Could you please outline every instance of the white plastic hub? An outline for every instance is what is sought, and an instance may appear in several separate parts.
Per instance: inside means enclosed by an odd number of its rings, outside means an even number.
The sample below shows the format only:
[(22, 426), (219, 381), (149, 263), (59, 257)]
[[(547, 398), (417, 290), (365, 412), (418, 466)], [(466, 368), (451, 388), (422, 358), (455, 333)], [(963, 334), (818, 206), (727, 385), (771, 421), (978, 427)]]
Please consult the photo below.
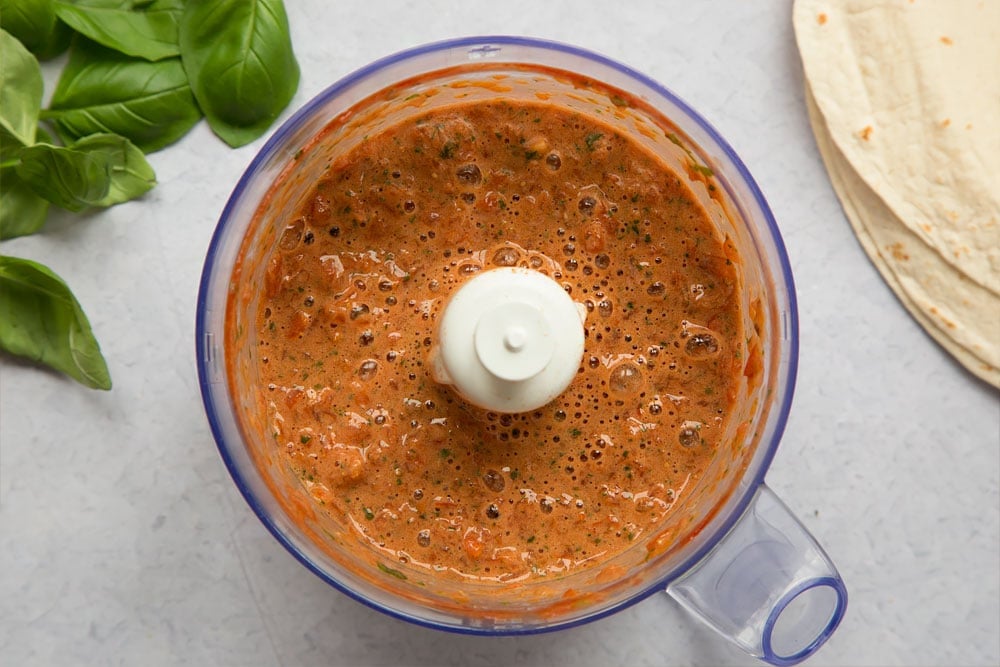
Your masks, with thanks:
[(435, 380), (454, 385), (457, 392), (472, 403), (493, 411), (511, 413), (530, 411), (546, 404), (563, 392), (577, 373), (583, 355), (585, 307), (574, 302), (557, 282), (537, 271), (512, 266), (486, 271), (469, 280), (451, 298), (443, 312), (432, 366)]

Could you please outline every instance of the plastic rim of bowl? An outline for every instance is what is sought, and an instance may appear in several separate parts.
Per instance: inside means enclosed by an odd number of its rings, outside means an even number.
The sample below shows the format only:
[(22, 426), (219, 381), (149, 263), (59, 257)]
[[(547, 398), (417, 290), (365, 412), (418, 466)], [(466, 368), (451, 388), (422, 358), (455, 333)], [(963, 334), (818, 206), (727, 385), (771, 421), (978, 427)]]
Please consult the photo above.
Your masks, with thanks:
[[(422, 626), (464, 634), (483, 635), (527, 635), (570, 628), (606, 617), (662, 591), (678, 576), (700, 561), (735, 524), (747, 509), (758, 487), (763, 481), (785, 429), (795, 387), (798, 359), (798, 311), (793, 278), (786, 250), (775, 219), (759, 187), (738, 155), (713, 126), (673, 92), (649, 77), (617, 61), (578, 47), (548, 40), (500, 35), (466, 37), (436, 42), (401, 51), (375, 61), (355, 71), (328, 87), (300, 108), (274, 132), (247, 167), (226, 203), (208, 249), (200, 282), (196, 311), (196, 355), (200, 389), (208, 421), (221, 456), (230, 474), (247, 503), (271, 534), (304, 566), (328, 584), (353, 599), (384, 614)], [(231, 409), (228, 402), (217, 399), (211, 389), (212, 359), (203, 346), (207, 333), (206, 320), (217, 255), (230, 227), (230, 218), (245, 189), (266, 161), (323, 105), (346, 89), (403, 61), (457, 49), (480, 49), (485, 56), (496, 48), (513, 47), (580, 58), (609, 68), (641, 85), (646, 86), (675, 106), (706, 134), (734, 167), (736, 177), (745, 185), (763, 217), (763, 222), (778, 263), (772, 270), (783, 286), (788, 301), (783, 335), (788, 356), (774, 381), (782, 393), (769, 420), (775, 425), (769, 441), (759, 443), (763, 453), (754, 457), (752, 475), (743, 481), (743, 488), (726, 503), (723, 519), (713, 526), (711, 537), (672, 570), (627, 598), (583, 617), (541, 625), (530, 625), (498, 629), (463, 625), (451, 625), (411, 614), (377, 602), (352, 589), (305, 556), (263, 508), (228, 450), (243, 443), (228, 443), (221, 424), (221, 412)], [(737, 197), (729, 193), (741, 216), (745, 214)]]

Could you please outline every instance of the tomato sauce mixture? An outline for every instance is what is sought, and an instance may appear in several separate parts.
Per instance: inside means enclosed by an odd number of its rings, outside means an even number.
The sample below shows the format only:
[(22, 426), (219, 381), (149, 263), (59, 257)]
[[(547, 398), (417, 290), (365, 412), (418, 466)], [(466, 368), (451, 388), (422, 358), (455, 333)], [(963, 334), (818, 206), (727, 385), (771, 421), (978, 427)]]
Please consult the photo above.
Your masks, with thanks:
[[(353, 528), (361, 542), (399, 562), (455, 577), (510, 583), (604, 563), (656, 529), (701, 476), (718, 447), (736, 395), (744, 345), (732, 244), (722, 240), (686, 183), (645, 148), (596, 119), (541, 103), (497, 101), (454, 104), (384, 130), (333, 161), (284, 231), (265, 273), (264, 295), (257, 316), (259, 374), (267, 390), (268, 417), (275, 443), (317, 504)], [(560, 397), (536, 412), (501, 415), (470, 405), (429, 375), (438, 318), (450, 295), (477, 272), (501, 266), (527, 266), (549, 275), (587, 309), (585, 354), (576, 379)]]

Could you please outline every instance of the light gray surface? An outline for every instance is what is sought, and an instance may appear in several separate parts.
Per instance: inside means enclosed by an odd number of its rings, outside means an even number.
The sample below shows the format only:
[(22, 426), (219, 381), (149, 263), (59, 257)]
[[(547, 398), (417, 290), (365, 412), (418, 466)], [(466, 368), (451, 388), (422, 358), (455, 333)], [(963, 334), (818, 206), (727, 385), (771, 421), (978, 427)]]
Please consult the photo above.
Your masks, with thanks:
[[(89, 314), (116, 383), (112, 393), (95, 392), (8, 359), (0, 360), (0, 664), (385, 665), (749, 665), (754, 663), (687, 616), (666, 596), (657, 596), (601, 622), (547, 636), (485, 639), (448, 635), (407, 625), (376, 613), (320, 583), (272, 539), (239, 496), (217, 453), (202, 410), (194, 363), (194, 309), (202, 262), (217, 218), (236, 180), (264, 140), (233, 152), (200, 125), (184, 141), (150, 157), (160, 183), (144, 200), (85, 217), (55, 219), (41, 236), (4, 243), (0, 252), (43, 261), (66, 279)], [(809, 665), (994, 665), (1000, 663), (1000, 461), (1000, 409), (996, 393), (961, 369), (911, 321), (860, 250), (829, 186), (808, 127), (788, 1), (545, 3), (412, 2), (395, 5), (359, 1), (291, 0), (288, 8), (303, 79), (293, 109), (335, 80), (376, 58), (422, 42), (469, 34), (525, 34), (575, 43), (631, 65), (664, 83), (701, 112), (739, 152), (767, 196), (782, 229), (798, 285), (802, 351), (797, 394), (785, 438), (767, 479), (826, 547), (850, 588), (849, 611), (839, 631)]]

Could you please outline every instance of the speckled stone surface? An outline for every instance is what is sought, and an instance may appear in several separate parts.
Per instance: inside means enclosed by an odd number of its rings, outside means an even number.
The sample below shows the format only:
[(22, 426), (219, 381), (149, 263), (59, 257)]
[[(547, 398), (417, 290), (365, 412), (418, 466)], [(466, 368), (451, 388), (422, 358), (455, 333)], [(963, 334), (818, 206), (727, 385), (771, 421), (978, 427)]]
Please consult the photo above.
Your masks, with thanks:
[[(665, 596), (655, 596), (610, 618), (572, 630), (544, 636), (484, 639), (438, 633), (384, 617), (322, 584), (272, 539), (239, 496), (218, 455), (200, 403), (194, 360), (194, 309), (202, 262), (218, 216), (235, 182), (264, 139), (233, 152), (201, 124), (182, 142), (150, 157), (160, 184), (142, 200), (80, 218), (56, 217), (40, 236), (4, 243), (0, 252), (44, 261), (69, 282), (88, 313), (110, 364), (115, 390), (103, 394), (8, 359), (0, 359), (0, 665), (573, 665), (755, 665), (687, 615)], [(855, 241), (825, 175), (808, 126), (788, 0), (763, 2), (666, 0), (623, 3), (484, 3), (287, 0), (302, 75), (295, 108), (335, 80), (376, 58), (419, 43), (469, 34), (524, 34), (575, 43), (631, 65), (664, 83), (703, 114), (739, 152), (767, 196), (782, 229), (798, 285), (802, 347), (798, 389), (788, 429), (767, 480), (827, 548), (851, 590), (848, 613), (839, 631), (809, 665), (995, 665), (1000, 663), (1000, 407), (998, 394), (953, 363), (904, 312)], [(46, 67), (50, 92), (56, 69)]]

